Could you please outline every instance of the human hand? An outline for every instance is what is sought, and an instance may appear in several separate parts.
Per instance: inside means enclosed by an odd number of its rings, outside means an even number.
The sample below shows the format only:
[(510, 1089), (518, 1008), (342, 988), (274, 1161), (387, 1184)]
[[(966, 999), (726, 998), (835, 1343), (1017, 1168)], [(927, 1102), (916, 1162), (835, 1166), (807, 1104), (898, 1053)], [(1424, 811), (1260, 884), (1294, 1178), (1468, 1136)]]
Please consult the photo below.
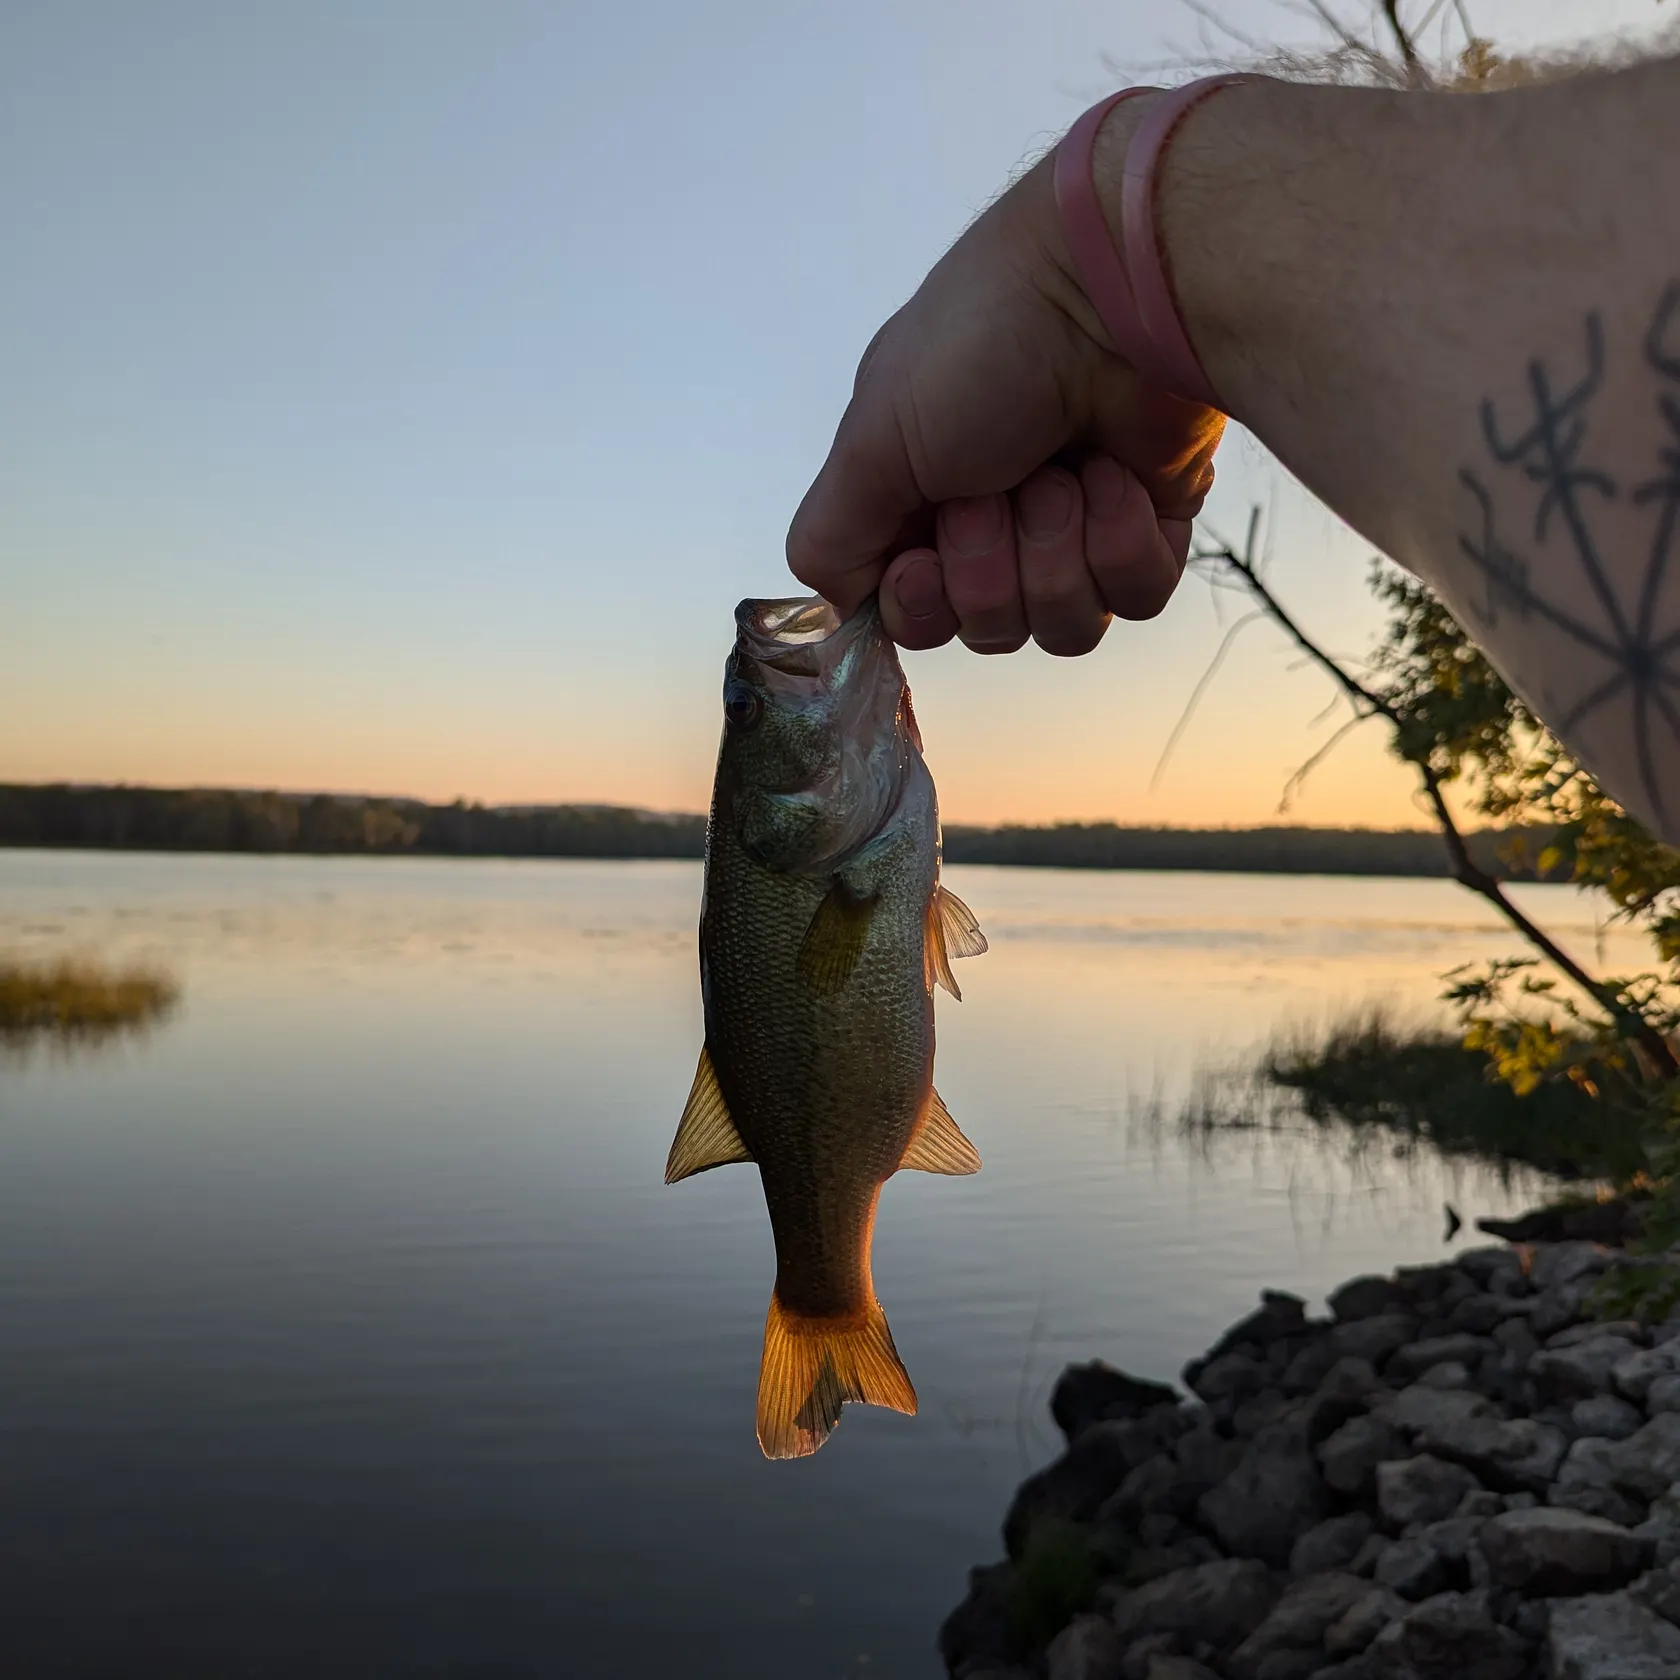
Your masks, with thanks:
[[(885, 628), (903, 646), (926, 649), (958, 636), (977, 653), (1011, 652), (1031, 637), (1051, 654), (1080, 655), (1097, 645), (1112, 615), (1144, 620), (1162, 611), (1185, 567), (1192, 521), (1210, 487), (1224, 416), (1146, 385), (1115, 352), (1075, 280), (1061, 237), (1047, 158), (1008, 191), (967, 231), (868, 347), (826, 463), (798, 509), (786, 545), (791, 570), (845, 615), (877, 589)], [(1136, 98), (1112, 113), (1099, 143), (1098, 164), (1124, 155), (1124, 136), (1149, 103)]]

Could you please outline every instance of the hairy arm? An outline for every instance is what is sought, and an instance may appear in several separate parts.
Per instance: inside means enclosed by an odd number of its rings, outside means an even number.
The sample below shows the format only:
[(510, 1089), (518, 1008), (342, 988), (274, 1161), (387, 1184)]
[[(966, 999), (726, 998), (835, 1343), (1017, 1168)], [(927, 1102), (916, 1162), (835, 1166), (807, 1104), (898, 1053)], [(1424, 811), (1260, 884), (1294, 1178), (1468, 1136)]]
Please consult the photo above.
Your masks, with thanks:
[[(1672, 841), (1680, 836), (1680, 143), (1680, 61), (1477, 97), (1255, 83), (1226, 89), (1190, 115), (1160, 178), (1164, 240), (1186, 327), (1228, 408), (1349, 523), (1440, 591), (1508, 678), (1615, 795)], [(1043, 164), (1015, 184), (964, 236), (870, 347), (832, 453), (789, 532), (789, 561), (802, 579), (846, 607), (878, 587), (889, 629), (910, 646), (961, 638), (983, 652), (1018, 647), (1030, 633), (1054, 652), (1085, 652), (1114, 612), (1146, 618), (1171, 594), (1218, 440), (1219, 418), (1148, 390), (1114, 353), (1070, 273)], [(1119, 106), (1098, 142), (1097, 181), (1114, 220), (1124, 146), (1148, 101)]]
[(1183, 307), (1217, 390), (1289, 467), (1352, 525), (1438, 590), (1516, 688), (1625, 804), (1671, 838), (1680, 833), (1680, 61), (1480, 98), (1258, 85), (1227, 89), (1183, 135), (1163, 188), (1166, 229)]

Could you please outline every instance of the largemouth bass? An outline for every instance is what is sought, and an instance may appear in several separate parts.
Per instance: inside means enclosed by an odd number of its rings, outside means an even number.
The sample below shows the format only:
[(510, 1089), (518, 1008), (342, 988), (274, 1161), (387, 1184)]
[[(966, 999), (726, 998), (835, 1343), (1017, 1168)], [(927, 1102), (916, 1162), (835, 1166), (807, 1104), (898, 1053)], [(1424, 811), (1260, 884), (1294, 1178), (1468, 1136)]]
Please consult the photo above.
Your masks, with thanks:
[(935, 983), (960, 998), (949, 959), (983, 952), (987, 945), (969, 909), (939, 883), (940, 835), (936, 799), (901, 666), (871, 601), (843, 623), (822, 600), (742, 601), (724, 682), (724, 725), (710, 814), (699, 942), (706, 1042), (666, 1168), (667, 1183), (731, 1162), (757, 1162), (774, 1237), (778, 1271), (766, 1321), (757, 1410), (759, 1444), (769, 1458), (810, 1455), (826, 1440), (847, 1400), (915, 1413), (916, 1397), (873, 1289), (869, 1251), (882, 1183), (901, 1167), (959, 1175), (979, 1170), (979, 1157), (932, 1088)]

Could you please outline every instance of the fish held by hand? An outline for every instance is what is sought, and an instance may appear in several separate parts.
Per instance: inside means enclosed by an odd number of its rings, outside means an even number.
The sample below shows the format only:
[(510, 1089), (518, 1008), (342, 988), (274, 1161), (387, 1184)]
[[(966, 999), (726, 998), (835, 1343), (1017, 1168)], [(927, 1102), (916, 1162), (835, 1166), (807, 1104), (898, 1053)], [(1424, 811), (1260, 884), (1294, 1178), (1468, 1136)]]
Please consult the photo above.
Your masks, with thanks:
[(725, 723), (710, 814), (699, 944), (706, 1043), (666, 1168), (667, 1183), (728, 1162), (757, 1162), (775, 1242), (778, 1269), (766, 1324), (758, 1403), (758, 1438), (767, 1457), (800, 1457), (818, 1450), (848, 1400), (914, 1413), (916, 1397), (873, 1289), (869, 1254), (881, 1184), (901, 1167), (954, 1175), (978, 1171), (980, 1157), (949, 1116), (932, 1083), (935, 984), (960, 997), (950, 959), (984, 952), (987, 943), (969, 909), (941, 885), (938, 806), (901, 666), (871, 600), (845, 621), (815, 599), (741, 602), (724, 684)]

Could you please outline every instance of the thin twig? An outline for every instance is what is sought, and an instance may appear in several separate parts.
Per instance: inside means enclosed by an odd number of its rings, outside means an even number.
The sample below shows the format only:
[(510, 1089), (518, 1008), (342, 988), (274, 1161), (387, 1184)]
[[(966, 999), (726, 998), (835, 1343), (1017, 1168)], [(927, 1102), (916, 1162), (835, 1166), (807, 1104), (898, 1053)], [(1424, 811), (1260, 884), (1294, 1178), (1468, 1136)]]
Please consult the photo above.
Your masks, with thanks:
[(1195, 686), (1160, 755), (1149, 784), (1149, 793), (1155, 792), (1165, 768), (1204, 694), (1226, 658), (1237, 636), (1245, 626), (1266, 616), (1258, 609), (1247, 614), (1230, 626), (1209, 664)]
[[(1408, 758), (1421, 779), (1423, 791), (1447, 849), (1452, 878), (1493, 905), (1510, 924), (1647, 1053), (1663, 1078), (1680, 1076), (1680, 1061), (1665, 1036), (1619, 996), (1612, 985), (1595, 979), (1519, 908), (1506, 894), (1500, 881), (1477, 865), (1445, 799), (1443, 778), (1426, 759)], [(1200, 546), (1194, 556), (1201, 564), (1222, 564), (1240, 577), (1265, 612), (1342, 690), (1355, 705), (1387, 720), (1398, 732), (1404, 723), (1399, 711), (1380, 693), (1359, 682), (1309, 636), (1277, 600), (1260, 576), (1254, 563), (1255, 525), (1251, 518), (1247, 551), (1240, 553), (1215, 537), (1212, 546)]]

